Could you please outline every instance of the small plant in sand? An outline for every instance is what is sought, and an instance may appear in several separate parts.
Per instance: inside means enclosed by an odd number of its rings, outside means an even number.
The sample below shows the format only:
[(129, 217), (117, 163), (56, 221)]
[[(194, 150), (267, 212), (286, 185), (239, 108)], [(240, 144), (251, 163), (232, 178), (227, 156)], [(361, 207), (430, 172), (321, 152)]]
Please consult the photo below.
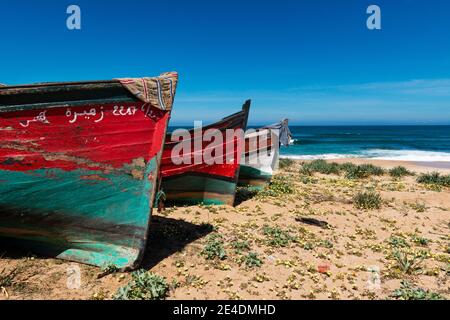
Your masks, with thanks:
[(426, 238), (417, 235), (413, 235), (411, 238), (411, 241), (418, 245), (426, 247), (430, 242), (430, 240)]
[(236, 240), (231, 243), (231, 244), (234, 249), (235, 249), (236, 253), (240, 253), (243, 251), (249, 250), (250, 248), (249, 242), (247, 240), (241, 241)]
[(284, 247), (288, 246), (291, 242), (296, 241), (295, 237), (290, 235), (290, 233), (278, 227), (263, 226), (263, 233), (266, 237), (266, 242), (269, 246), (276, 247)]
[(314, 184), (318, 182), (318, 180), (306, 175), (302, 175), (299, 177), (299, 181), (304, 184)]
[(18, 269), (16, 268), (9, 271), (6, 271), (6, 269), (2, 269), (0, 272), (0, 289), (10, 287), (14, 284), (14, 281), (18, 273)]
[(295, 162), (294, 160), (287, 158), (281, 158), (279, 161), (279, 167), (281, 170), (290, 168)]
[(278, 175), (280, 176), (274, 176), (270, 184), (257, 194), (260, 197), (277, 197), (288, 194), (293, 194), (295, 191), (295, 187), (290, 177), (284, 176)]
[(402, 166), (398, 166), (389, 170), (389, 175), (392, 177), (396, 178), (400, 178), (406, 176), (415, 175), (404, 167)]
[(446, 187), (450, 187), (450, 175), (442, 175), (438, 172), (434, 172), (430, 173), (422, 174), (417, 178), (417, 182), (420, 183), (430, 185), (441, 186)]
[(409, 245), (406, 240), (402, 237), (395, 236), (391, 236), (388, 241), (389, 244), (394, 248), (408, 248), (409, 246)]
[(259, 258), (257, 253), (253, 252), (250, 252), (244, 259), (245, 264), (248, 268), (261, 267), (261, 266), (263, 263), (263, 261)]
[(382, 200), (381, 196), (377, 193), (372, 191), (366, 191), (364, 192), (358, 192), (353, 198), (353, 202), (356, 208), (359, 209), (364, 209), (368, 210), (373, 209), (380, 209), (381, 207)]
[(397, 250), (393, 252), (393, 256), (397, 264), (398, 269), (404, 273), (412, 275), (412, 274), (416, 274), (420, 273), (422, 269), (422, 265), (424, 258), (423, 254), (415, 253), (404, 252)]
[(111, 263), (107, 263), (101, 267), (101, 271), (97, 276), (97, 278), (101, 278), (106, 276), (112, 274), (116, 273), (120, 271), (118, 267)]
[(210, 235), (206, 238), (206, 244), (201, 252), (201, 256), (202, 254), (206, 259), (211, 260), (216, 259), (223, 260), (227, 257), (226, 252), (224, 248), (224, 244), (222, 236), (219, 234), (215, 233)]
[(416, 287), (414, 287), (410, 282), (402, 280), (401, 283), (401, 287), (393, 292), (392, 297), (401, 300), (447, 300), (438, 293), (433, 292)]
[(416, 202), (412, 204), (410, 204), (410, 207), (416, 211), (416, 212), (420, 213), (424, 212), (429, 208), (427, 208), (425, 203), (423, 203), (416, 201), (418, 202)]
[(169, 290), (169, 286), (165, 278), (153, 273), (143, 270), (139, 270), (132, 273), (132, 279), (127, 285), (123, 287), (118, 290), (114, 297), (115, 300), (159, 300), (164, 299), (167, 295)]

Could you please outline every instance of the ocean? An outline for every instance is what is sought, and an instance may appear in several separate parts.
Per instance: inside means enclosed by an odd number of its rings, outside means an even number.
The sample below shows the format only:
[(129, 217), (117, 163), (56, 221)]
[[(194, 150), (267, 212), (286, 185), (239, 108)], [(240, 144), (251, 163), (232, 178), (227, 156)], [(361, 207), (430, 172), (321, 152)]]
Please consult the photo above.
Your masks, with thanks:
[(281, 152), (282, 157), (287, 157), (295, 159), (327, 159), (350, 158), (369, 158), (381, 160), (393, 160), (427, 162), (443, 162), (450, 161), (450, 126), (290, 126), (293, 137), (293, 144), (288, 147), (282, 147)]

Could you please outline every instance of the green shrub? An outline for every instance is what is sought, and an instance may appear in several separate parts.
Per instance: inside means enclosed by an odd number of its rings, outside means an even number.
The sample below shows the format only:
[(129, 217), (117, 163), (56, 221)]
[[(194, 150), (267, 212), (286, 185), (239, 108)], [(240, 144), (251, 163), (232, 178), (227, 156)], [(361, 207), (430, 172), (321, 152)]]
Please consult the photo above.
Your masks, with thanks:
[(249, 242), (245, 240), (246, 241), (234, 241), (231, 243), (232, 247), (236, 250), (237, 253), (239, 253), (246, 250), (249, 250), (250, 248)]
[(351, 179), (360, 179), (367, 178), (373, 175), (379, 176), (384, 174), (385, 172), (381, 167), (375, 166), (371, 164), (362, 164), (364, 165), (352, 166), (346, 166), (346, 178)]
[(441, 186), (450, 187), (450, 175), (443, 176), (438, 172), (433, 172), (431, 173), (422, 174), (417, 178), (417, 182), (419, 183), (433, 185)]
[(206, 238), (206, 244), (201, 253), (206, 259), (211, 260), (218, 258), (216, 259), (224, 260), (226, 257), (226, 252), (224, 248), (224, 245), (222, 237), (220, 234), (215, 233), (210, 235)]
[(263, 228), (263, 232), (266, 237), (266, 241), (269, 246), (278, 247), (284, 247), (288, 246), (291, 242), (296, 240), (296, 238), (290, 235), (290, 233), (278, 227), (274, 227), (264, 226)]
[(441, 180), (441, 176), (439, 172), (434, 172), (430, 173), (422, 174), (417, 178), (417, 182), (419, 183), (428, 184), (440, 184)]
[(414, 287), (407, 281), (402, 280), (400, 289), (396, 289), (392, 295), (394, 298), (402, 300), (445, 300), (445, 298), (438, 293), (431, 292), (427, 290), (421, 289), (423, 288)]
[(143, 270), (139, 270), (132, 273), (132, 280), (125, 286), (119, 289), (117, 293), (115, 294), (114, 299), (119, 300), (159, 300), (164, 299), (167, 295), (169, 288), (169, 286), (164, 277), (162, 277), (153, 273)]
[(268, 186), (267, 186), (257, 194), (260, 197), (278, 197), (287, 194), (293, 194), (295, 191), (295, 186), (292, 181), (290, 177), (284, 176), (273, 176), (272, 180)]
[(409, 247), (409, 245), (405, 239), (401, 237), (397, 237), (393, 236), (391, 237), (390, 237), (388, 241), (391, 246), (397, 248), (404, 248)]
[(385, 170), (382, 168), (381, 167), (370, 164), (364, 164), (359, 167), (361, 167), (363, 171), (366, 171), (370, 174), (368, 175), (381, 176), (385, 174)]
[(413, 175), (413, 173), (406, 169), (406, 168), (402, 166), (399, 166), (392, 168), (389, 170), (389, 174), (391, 177), (398, 178), (405, 176)]
[(302, 163), (302, 165), (300, 169), (300, 174), (307, 176), (311, 176), (314, 172), (311, 168), (308, 163)]
[(282, 169), (287, 169), (293, 165), (295, 163), (294, 160), (287, 158), (281, 158), (279, 161), (279, 168)]
[(430, 242), (430, 240), (426, 238), (419, 236), (415, 235), (411, 237), (412, 242), (413, 242), (421, 246), (427, 246)]
[(245, 265), (250, 268), (259, 267), (263, 264), (263, 261), (259, 258), (257, 253), (253, 252), (251, 252), (245, 257), (244, 262), (245, 260)]
[(329, 240), (322, 240), (318, 242), (318, 246), (326, 248), (333, 248), (333, 243)]
[(355, 170), (353, 169), (357, 167), (358, 166), (350, 162), (346, 162), (346, 163), (341, 164), (340, 167), (341, 170), (347, 172), (351, 170)]
[(421, 255), (416, 253), (412, 254), (410, 254), (406, 252), (402, 252), (398, 250), (397, 250), (393, 252), (393, 256), (397, 263), (397, 266), (403, 273), (408, 274), (417, 274), (422, 268), (422, 263), (424, 259), (425, 258)]
[(314, 160), (310, 162), (302, 163), (302, 166), (299, 172), (304, 175), (311, 175), (316, 172), (324, 174), (340, 174), (343, 170), (347, 179), (360, 179), (375, 175), (376, 176), (380, 176), (385, 174), (385, 170), (383, 168), (369, 164), (356, 165), (352, 163), (348, 162), (340, 164), (333, 162), (328, 162), (324, 160), (320, 159), (318, 160)]
[(314, 160), (310, 162), (302, 164), (301, 173), (309, 175), (315, 172), (318, 172), (324, 174), (339, 174), (340, 170), (339, 165), (336, 163), (330, 163), (324, 160), (320, 159), (318, 160)]
[(380, 209), (382, 201), (381, 197), (378, 193), (370, 191), (365, 191), (367, 192), (359, 192), (354, 196), (353, 201), (354, 204), (356, 208), (361, 209)]

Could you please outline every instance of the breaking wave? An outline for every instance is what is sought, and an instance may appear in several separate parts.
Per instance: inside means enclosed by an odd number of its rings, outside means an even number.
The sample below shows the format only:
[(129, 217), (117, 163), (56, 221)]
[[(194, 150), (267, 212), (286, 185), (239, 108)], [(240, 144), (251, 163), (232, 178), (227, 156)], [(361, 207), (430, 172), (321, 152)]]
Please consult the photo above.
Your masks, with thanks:
[(304, 155), (284, 154), (280, 157), (301, 160), (308, 160), (323, 159), (328, 160), (333, 159), (356, 158), (369, 158), (377, 160), (409, 161), (414, 162), (450, 162), (450, 152), (439, 152), (416, 150), (398, 150), (376, 149), (371, 149), (366, 151), (344, 154), (333, 153), (325, 154)]

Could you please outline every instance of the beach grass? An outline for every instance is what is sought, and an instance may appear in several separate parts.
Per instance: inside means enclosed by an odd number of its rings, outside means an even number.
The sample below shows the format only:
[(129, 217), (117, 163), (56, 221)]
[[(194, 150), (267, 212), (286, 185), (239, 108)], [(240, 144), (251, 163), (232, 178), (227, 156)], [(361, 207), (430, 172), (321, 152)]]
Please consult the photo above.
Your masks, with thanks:
[(397, 166), (389, 170), (389, 175), (392, 177), (397, 178), (401, 178), (401, 177), (414, 175), (414, 173), (410, 171), (403, 166)]
[(290, 168), (295, 162), (295, 161), (289, 158), (281, 158), (279, 161), (279, 169), (283, 170), (286, 169)]
[(328, 162), (324, 160), (320, 159), (318, 160), (314, 160), (310, 162), (303, 162), (301, 168), (300, 173), (304, 175), (311, 175), (314, 173), (329, 174), (333, 174), (337, 175), (344, 174), (347, 179), (362, 179), (367, 178), (371, 176), (383, 176), (386, 172), (382, 167), (376, 166), (372, 164), (364, 164), (358, 165), (348, 162), (341, 164), (334, 162)]
[(438, 172), (431, 172), (433, 173), (428, 173), (422, 174), (417, 178), (417, 182), (419, 183), (431, 185), (441, 186), (446, 187), (450, 187), (450, 175), (442, 175)]
[(353, 202), (356, 208), (359, 209), (364, 209), (368, 210), (375, 209), (380, 209), (382, 201), (381, 196), (377, 193), (373, 191), (366, 191), (362, 192), (358, 192), (353, 198)]

